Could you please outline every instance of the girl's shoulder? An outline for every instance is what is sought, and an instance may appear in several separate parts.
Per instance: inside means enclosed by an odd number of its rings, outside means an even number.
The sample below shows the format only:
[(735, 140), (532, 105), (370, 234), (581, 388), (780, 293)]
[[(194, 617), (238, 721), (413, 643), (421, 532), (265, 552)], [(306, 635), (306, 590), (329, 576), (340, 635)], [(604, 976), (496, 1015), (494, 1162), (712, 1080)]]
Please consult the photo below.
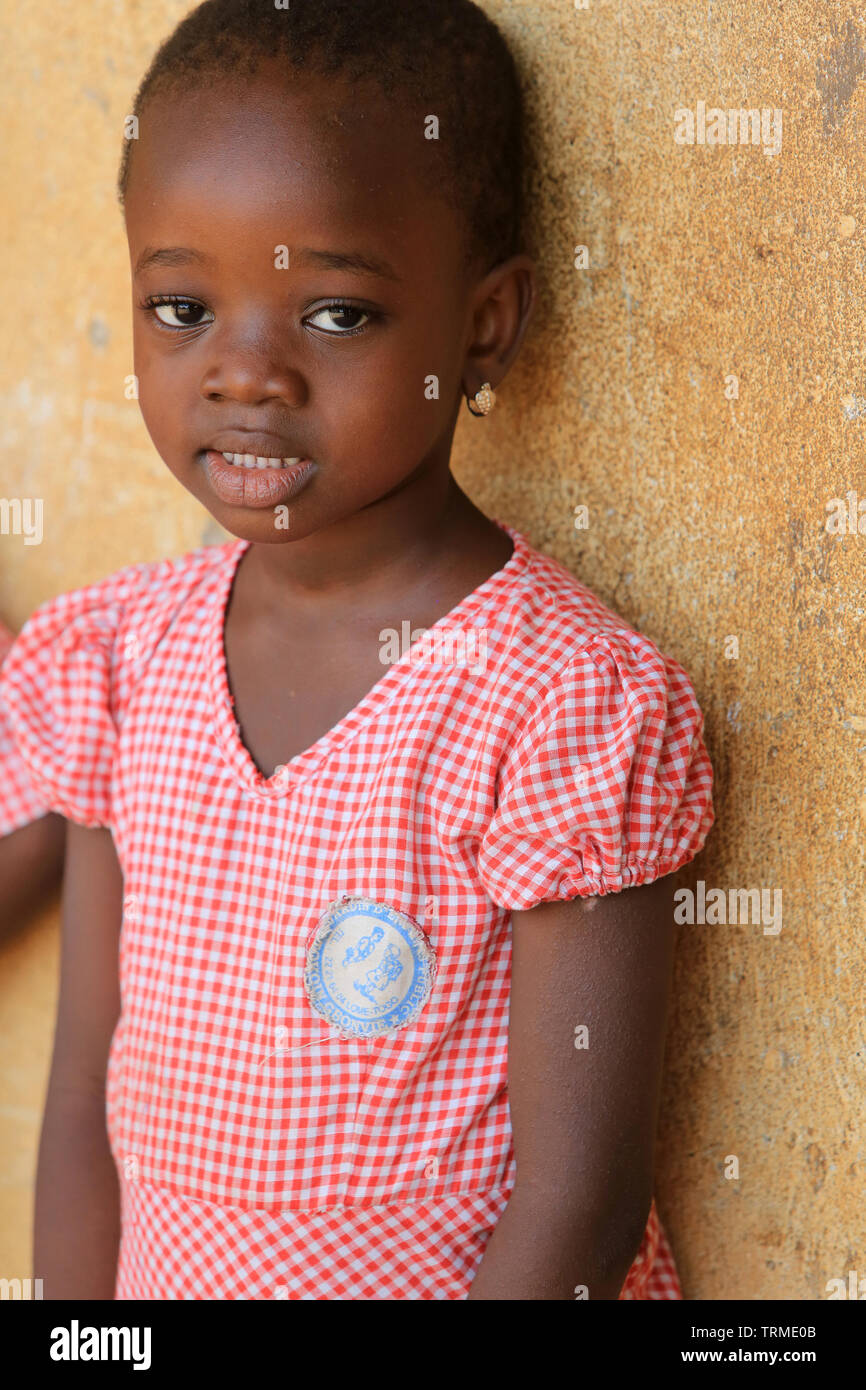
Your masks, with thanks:
[(74, 656), (92, 652), (110, 659), (119, 648), (134, 648), (125, 655), (141, 658), (154, 647), (184, 605), (207, 592), (238, 542), (232, 541), (217, 545), (201, 547), (174, 558), (140, 562), (119, 569), (92, 583), (56, 595), (36, 607), (7, 653), (2, 669), (4, 679), (10, 681), (49, 658), (55, 670)]
[(140, 562), (121, 568), (90, 584), (62, 592), (42, 603), (29, 618), (20, 635), (37, 627), (44, 630), (58, 626), (68, 627), (85, 615), (104, 615), (106, 625), (110, 625), (113, 616), (172, 613), (215, 575), (239, 541), (230, 541), (217, 545), (203, 546), (176, 557)]
[(551, 681), (572, 684), (591, 668), (596, 684), (627, 686), (634, 698), (661, 699), (679, 696), (697, 704), (690, 677), (678, 661), (606, 603), (558, 559), (531, 545), (521, 533), (516, 533), (522, 560), (511, 586), (500, 632), (502, 661), (526, 689), (549, 687)]
[(116, 738), (131, 697), (156, 648), (186, 604), (204, 599), (238, 542), (198, 548), (176, 558), (138, 563), (124, 567), (93, 583), (61, 593), (41, 604), (31, 615), (5, 655), (0, 671), (0, 741), (5, 740), (7, 759), (18, 758), (45, 806), (83, 825), (110, 825), (109, 785)]

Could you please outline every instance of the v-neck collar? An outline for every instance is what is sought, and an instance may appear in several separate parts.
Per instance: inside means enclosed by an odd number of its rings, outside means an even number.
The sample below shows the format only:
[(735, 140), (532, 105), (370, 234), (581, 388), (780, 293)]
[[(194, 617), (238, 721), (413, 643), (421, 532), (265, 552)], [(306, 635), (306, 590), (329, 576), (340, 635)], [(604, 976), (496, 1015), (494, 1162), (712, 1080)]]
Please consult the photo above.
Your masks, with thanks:
[[(228, 544), (207, 614), (204, 637), (204, 651), (209, 682), (215, 733), (222, 752), (235, 777), (249, 795), (266, 800), (278, 798), (309, 777), (329, 755), (341, 747), (381, 711), (419, 668), (410, 646), (388, 666), (382, 676), (362, 699), (321, 737), (266, 778), (258, 768), (242, 739), (229, 686), (225, 642), (225, 625), (231, 589), (242, 557), (251, 543), (244, 539)], [(500, 590), (506, 589), (527, 565), (531, 550), (527, 537), (509, 525), (491, 518), (512, 540), (515, 548), (507, 561), (426, 631), (434, 633), (472, 616), (492, 600)]]

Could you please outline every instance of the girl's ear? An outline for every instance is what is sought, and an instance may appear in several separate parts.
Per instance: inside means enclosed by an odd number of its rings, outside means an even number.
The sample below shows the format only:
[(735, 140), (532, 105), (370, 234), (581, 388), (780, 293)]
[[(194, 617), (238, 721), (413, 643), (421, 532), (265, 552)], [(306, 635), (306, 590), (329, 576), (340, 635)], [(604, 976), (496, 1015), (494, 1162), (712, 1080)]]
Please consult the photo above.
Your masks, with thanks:
[(519, 351), (536, 303), (537, 293), (535, 266), (533, 261), (526, 253), (519, 253), (502, 262), (486, 274), (473, 293), (472, 321), (473, 325), (472, 337), (467, 351), (462, 382), (465, 395), (473, 395), (485, 381), (495, 388), (503, 380)]

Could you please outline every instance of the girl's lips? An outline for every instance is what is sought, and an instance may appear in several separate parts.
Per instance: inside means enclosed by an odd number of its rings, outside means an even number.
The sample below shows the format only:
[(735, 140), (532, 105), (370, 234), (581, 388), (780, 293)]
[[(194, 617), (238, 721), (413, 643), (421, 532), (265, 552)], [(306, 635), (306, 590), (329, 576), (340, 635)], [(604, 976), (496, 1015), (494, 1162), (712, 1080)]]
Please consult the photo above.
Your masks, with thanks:
[(267, 508), (287, 501), (297, 495), (317, 470), (314, 460), (306, 459), (297, 464), (279, 468), (247, 468), (241, 465), (228, 463), (221, 453), (213, 450), (205, 450), (203, 458), (205, 471), (213, 491), (224, 502), (230, 505), (258, 508)]

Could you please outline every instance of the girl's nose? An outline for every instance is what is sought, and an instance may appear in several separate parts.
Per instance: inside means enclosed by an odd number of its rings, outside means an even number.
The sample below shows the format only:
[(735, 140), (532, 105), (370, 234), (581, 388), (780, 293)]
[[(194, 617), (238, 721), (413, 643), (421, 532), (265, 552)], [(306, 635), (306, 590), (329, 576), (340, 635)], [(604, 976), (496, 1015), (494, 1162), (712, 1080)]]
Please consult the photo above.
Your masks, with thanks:
[(203, 396), (208, 399), (226, 398), (249, 404), (278, 397), (292, 406), (302, 406), (307, 398), (307, 387), (303, 376), (298, 370), (279, 358), (275, 352), (247, 347), (234, 349), (227, 346), (223, 348), (216, 347), (213, 358), (203, 376), (200, 389)]

